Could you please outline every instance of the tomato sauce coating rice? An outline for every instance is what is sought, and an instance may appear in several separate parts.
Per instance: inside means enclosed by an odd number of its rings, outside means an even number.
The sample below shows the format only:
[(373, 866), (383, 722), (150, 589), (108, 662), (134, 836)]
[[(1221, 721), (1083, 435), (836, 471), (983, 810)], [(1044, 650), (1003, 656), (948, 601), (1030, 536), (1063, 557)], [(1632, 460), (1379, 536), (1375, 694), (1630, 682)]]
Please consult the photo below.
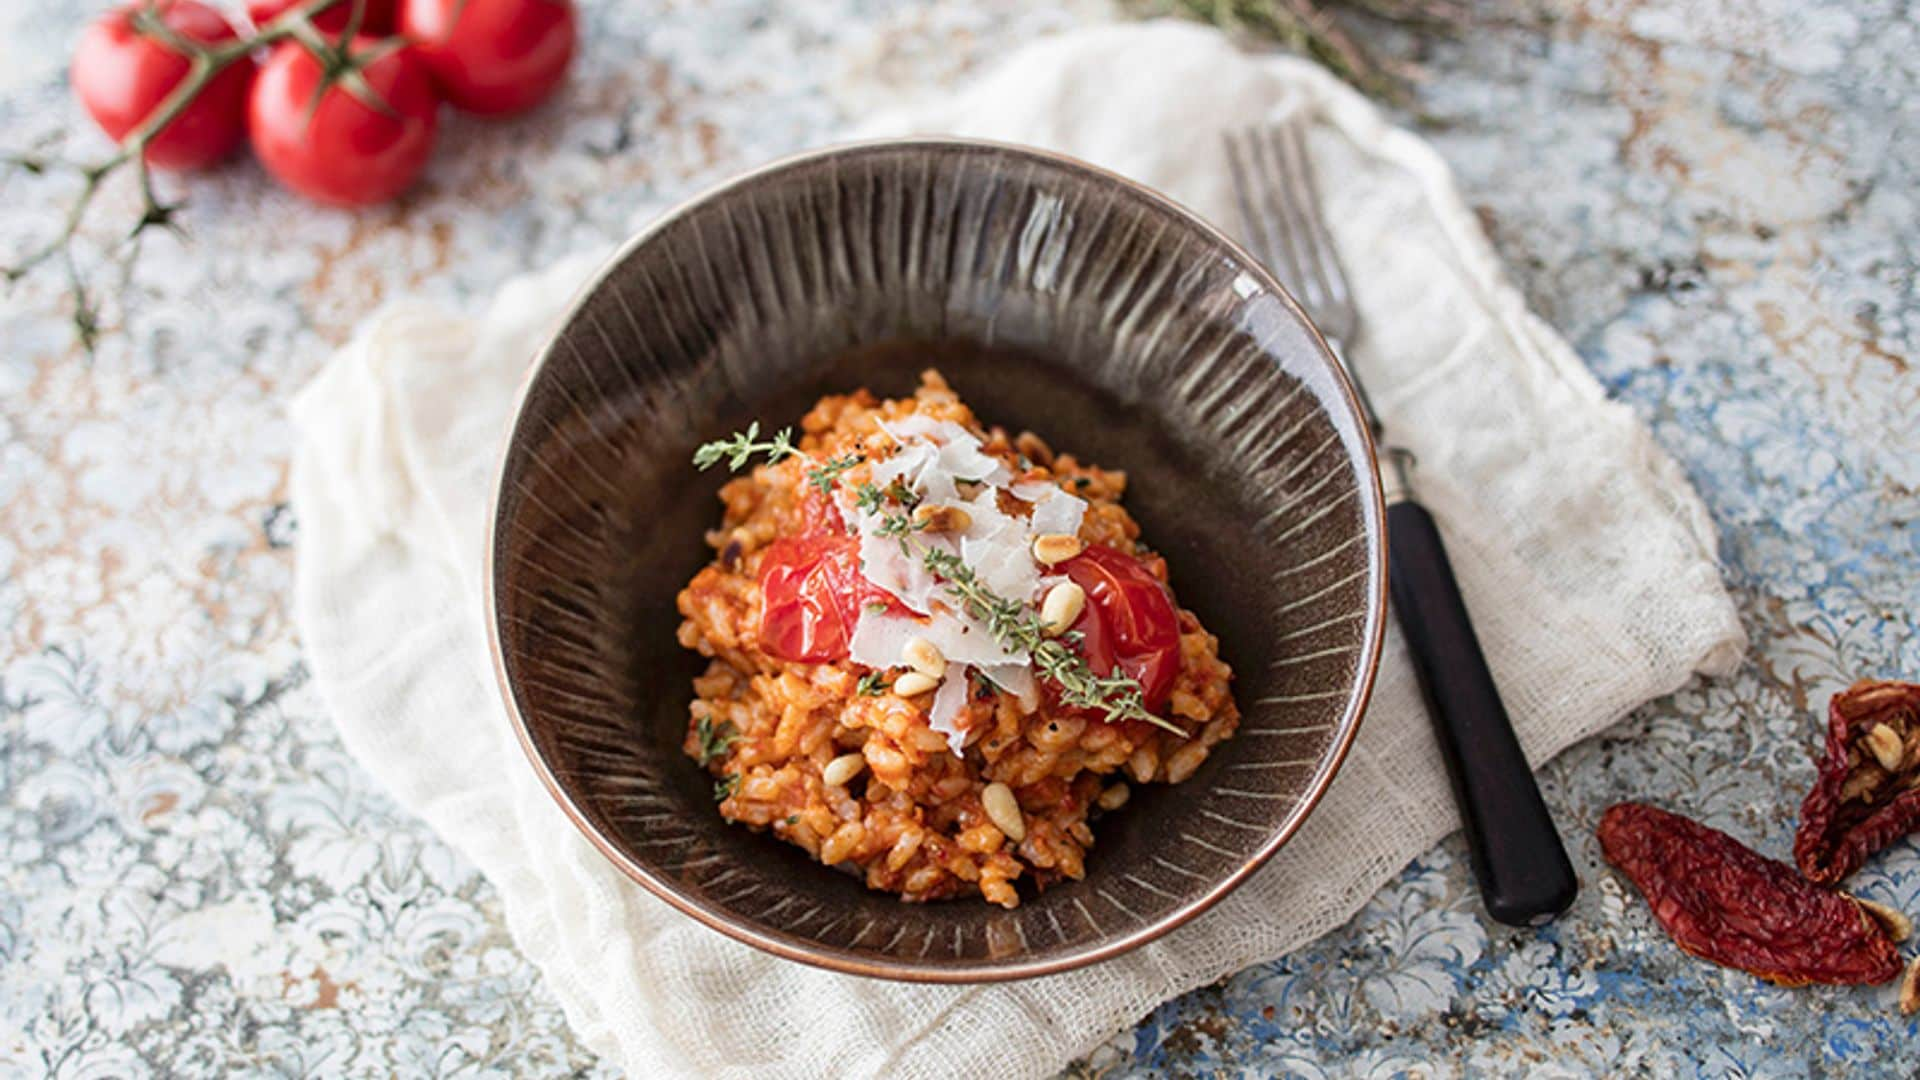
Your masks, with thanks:
[[(716, 554), (678, 596), (680, 643), (711, 660), (695, 686), (684, 750), (713, 774), (719, 814), (797, 844), (823, 863), (862, 875), (868, 887), (920, 902), (976, 893), (1005, 908), (1017, 907), (1022, 877), (1036, 890), (1062, 878), (1081, 879), (1094, 838), (1089, 818), (1120, 809), (1132, 784), (1185, 781), (1238, 723), (1229, 667), (1218, 657), (1217, 639), (1165, 592), (1166, 562), (1138, 542), (1139, 528), (1121, 504), (1127, 477), (1054, 452), (1036, 435), (983, 428), (937, 372), (929, 371), (911, 398), (881, 401), (865, 390), (822, 398), (800, 422), (796, 453), (741, 473), (722, 487), (723, 521), (706, 539)], [(1008, 480), (998, 491), (962, 479), (958, 490), (1023, 527), (1055, 489), (1085, 502), (1071, 549), (1112, 549), (1169, 615), (1163, 654), (1146, 698), (1159, 723), (1133, 718), (1110, 723), (1101, 709), (1062, 702), (1059, 684), (1040, 677), (1016, 694), (988, 675), (1010, 669), (917, 662), (925, 641), (908, 643), (915, 663), (876, 669), (847, 656), (846, 635), (859, 653), (871, 619), (939, 619), (962, 603), (935, 590), (928, 615), (916, 616), (863, 580), (848, 620), (863, 619), (861, 630), (836, 625), (821, 604), (784, 596), (771, 624), (762, 582), (770, 547), (784, 560), (804, 542), (853, 545), (853, 495), (907, 447), (899, 432), (963, 429)], [(1039, 580), (1035, 595), (1018, 597), (1036, 613), (1059, 568), (1045, 562), (1014, 569)], [(1094, 587), (1077, 627), (1124, 602)], [(922, 505), (917, 528), (951, 528)], [(1066, 636), (1092, 663), (1092, 634)], [(794, 636), (795, 619), (811, 619), (804, 643)], [(925, 689), (958, 681), (950, 697)], [(944, 706), (940, 731), (929, 718)], [(848, 563), (873, 576), (867, 560)]]

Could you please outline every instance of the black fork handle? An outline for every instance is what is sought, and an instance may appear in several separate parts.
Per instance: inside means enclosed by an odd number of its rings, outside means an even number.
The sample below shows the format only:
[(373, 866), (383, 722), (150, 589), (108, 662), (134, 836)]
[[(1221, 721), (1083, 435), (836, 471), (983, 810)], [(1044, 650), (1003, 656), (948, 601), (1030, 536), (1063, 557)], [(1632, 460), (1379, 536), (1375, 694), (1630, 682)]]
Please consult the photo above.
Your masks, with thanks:
[(1539, 925), (1568, 908), (1578, 891), (1578, 880), (1514, 732), (1470, 620), (1432, 515), (1416, 502), (1400, 500), (1387, 508), (1391, 593), (1463, 819), (1473, 869), (1488, 913), (1501, 922), (1516, 926)]

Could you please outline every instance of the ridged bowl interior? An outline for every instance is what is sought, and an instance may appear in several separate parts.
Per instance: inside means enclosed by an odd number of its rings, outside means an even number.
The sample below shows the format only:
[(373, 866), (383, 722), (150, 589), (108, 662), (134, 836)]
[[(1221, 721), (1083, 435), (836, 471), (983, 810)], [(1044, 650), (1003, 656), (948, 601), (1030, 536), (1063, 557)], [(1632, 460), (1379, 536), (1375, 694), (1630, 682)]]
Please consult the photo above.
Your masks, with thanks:
[[(1167, 931), (1210, 905), (1286, 841), (1324, 791), (1354, 733), (1376, 665), (1384, 608), (1384, 531), (1370, 445), (1348, 388), (1315, 332), (1270, 277), (1215, 231), (1152, 192), (1067, 159), (1003, 145), (915, 139), (829, 150), (768, 167), (689, 204), (625, 247), (584, 295), (536, 364), (511, 433), (496, 494), (489, 576), (492, 628), (504, 693), (535, 765), (576, 824), (630, 877), (719, 930), (786, 956), (857, 973), (921, 980), (970, 981), (1048, 973), (1113, 955)], [(1099, 821), (1085, 880), (1051, 888), (1007, 912), (977, 899), (907, 905), (772, 838), (720, 820), (707, 776), (679, 751), (698, 658), (676, 644), (675, 594), (711, 554), (700, 538), (717, 521), (719, 476), (690, 466), (693, 448), (757, 419), (772, 429), (796, 421), (817, 396), (865, 385), (885, 397), (909, 393), (924, 367), (938, 366), (985, 422), (1038, 432), (1057, 449), (1129, 474), (1127, 505), (1169, 565), (1176, 594), (1220, 639), (1244, 716), (1241, 729), (1184, 785), (1138, 787), (1128, 807)]]

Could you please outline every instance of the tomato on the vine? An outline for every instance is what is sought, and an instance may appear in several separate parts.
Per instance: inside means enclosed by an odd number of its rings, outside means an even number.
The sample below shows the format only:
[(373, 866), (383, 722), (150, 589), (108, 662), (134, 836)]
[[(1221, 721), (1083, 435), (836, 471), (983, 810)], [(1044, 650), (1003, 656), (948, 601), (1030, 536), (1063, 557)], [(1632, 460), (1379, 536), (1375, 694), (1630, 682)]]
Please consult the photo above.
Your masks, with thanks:
[[(359, 32), (383, 36), (395, 30), (396, 0), (358, 0), (363, 4)], [(356, 0), (339, 0), (313, 17), (314, 26), (329, 34), (337, 34), (344, 31), (351, 17)], [(306, 0), (247, 0), (246, 9), (254, 25), (262, 26)]]
[(1140, 560), (1109, 547), (1094, 544), (1058, 568), (1083, 589), (1089, 602), (1069, 629), (1081, 633), (1081, 650), (1090, 670), (1099, 675), (1110, 675), (1116, 667), (1141, 685), (1146, 708), (1156, 710), (1167, 701), (1181, 664), (1178, 616), (1166, 587)]
[(436, 136), (438, 100), (428, 74), (409, 48), (367, 37), (354, 38), (347, 53), (375, 100), (364, 100), (349, 84), (337, 81), (321, 90), (327, 71), (300, 42), (284, 41), (272, 51), (255, 85), (250, 99), (249, 127), (253, 148), (263, 165), (286, 186), (318, 202), (347, 207), (369, 205), (393, 198), (413, 183), (425, 167)]
[(865, 604), (879, 604), (893, 610), (905, 610), (895, 598), (860, 574), (859, 539), (849, 535), (820, 534), (777, 539), (762, 556), (758, 577), (763, 601), (758, 640), (762, 649), (772, 656), (793, 662), (824, 663), (846, 658), (853, 630)]
[(414, 41), (446, 99), (457, 108), (480, 115), (503, 116), (528, 110), (548, 98), (561, 82), (574, 54), (578, 20), (571, 0), (400, 0), (399, 25), (401, 32)]
[[(161, 40), (143, 33), (135, 18), (146, 6), (136, 1), (103, 16), (88, 28), (75, 51), (70, 83), (86, 110), (108, 136), (119, 142), (138, 128), (189, 74), (190, 59)], [(146, 144), (144, 158), (152, 167), (167, 169), (191, 169), (209, 166), (227, 155), (243, 139), (248, 88), (255, 72), (252, 59), (241, 58), (215, 76), (185, 108)], [(216, 10), (196, 0), (158, 0), (151, 9), (168, 29), (180, 37), (211, 46), (234, 40), (235, 31)]]

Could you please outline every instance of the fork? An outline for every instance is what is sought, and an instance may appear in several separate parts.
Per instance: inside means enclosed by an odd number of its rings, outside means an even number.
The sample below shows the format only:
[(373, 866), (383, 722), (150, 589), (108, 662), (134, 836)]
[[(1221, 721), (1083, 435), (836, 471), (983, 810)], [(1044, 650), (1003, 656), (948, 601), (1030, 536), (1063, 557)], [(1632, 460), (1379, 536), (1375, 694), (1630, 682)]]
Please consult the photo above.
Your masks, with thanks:
[(1410, 651), (1465, 828), (1475, 877), (1489, 915), (1508, 925), (1540, 925), (1567, 908), (1578, 891), (1578, 881), (1516, 737), (1468, 615), (1434, 519), (1416, 499), (1412, 484), (1413, 454), (1385, 439), (1378, 416), (1345, 355), (1361, 327), (1350, 289), (1325, 225), (1298, 120), (1226, 135), (1227, 157), (1242, 214), (1259, 254), (1305, 309), (1354, 387), (1379, 451), (1387, 519), (1391, 598)]

